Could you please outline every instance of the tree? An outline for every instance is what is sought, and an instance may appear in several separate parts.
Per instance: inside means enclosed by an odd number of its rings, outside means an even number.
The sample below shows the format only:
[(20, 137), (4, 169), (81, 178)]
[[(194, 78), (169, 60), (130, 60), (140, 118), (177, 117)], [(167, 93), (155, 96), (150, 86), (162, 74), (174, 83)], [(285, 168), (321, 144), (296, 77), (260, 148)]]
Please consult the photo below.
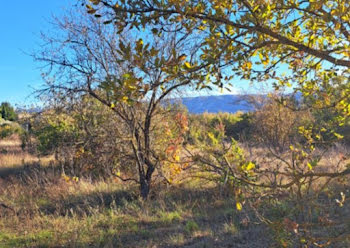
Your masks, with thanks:
[[(345, 166), (344, 157), (339, 158), (337, 164), (329, 167), (327, 172), (317, 170), (321, 157), (316, 148), (327, 147), (342, 139), (336, 128), (347, 123), (350, 117), (350, 2), (341, 0), (306, 1), (302, 0), (222, 0), (201, 0), (195, 1), (179, 0), (139, 0), (135, 1), (93, 0), (85, 1), (88, 13), (102, 19), (107, 23), (112, 23), (120, 30), (145, 30), (144, 34), (162, 35), (164, 33), (175, 33), (162, 28), (172, 25), (189, 34), (195, 34), (200, 45), (196, 56), (186, 59), (185, 63), (192, 71), (199, 70), (195, 77), (208, 79), (197, 81), (198, 88), (215, 86), (224, 87), (233, 77), (254, 81), (267, 81), (273, 84), (276, 90), (291, 87), (302, 95), (303, 104), (297, 107), (288, 104), (283, 94), (278, 100), (282, 107), (298, 111), (305, 111), (309, 109), (314, 113), (318, 110), (329, 109), (331, 113), (325, 121), (309, 123), (298, 127), (298, 132), (302, 139), (296, 146), (290, 146), (290, 151), (286, 154), (274, 154), (278, 162), (270, 161), (266, 170), (258, 165), (243, 178), (234, 171), (227, 177), (255, 188), (266, 189), (266, 195), (275, 196), (284, 190), (289, 191), (300, 214), (295, 220), (309, 226), (320, 226), (312, 217), (313, 208), (320, 192), (310, 193), (313, 185), (318, 185), (321, 191), (332, 179), (340, 178), (350, 174), (350, 169)], [(311, 245), (325, 244), (340, 238), (317, 237), (317, 232), (304, 228), (304, 234), (296, 234), (298, 240), (303, 240)], [(213, 167), (221, 167), (216, 162)], [(333, 80), (339, 77), (344, 80)], [(322, 179), (328, 183), (322, 184)], [(260, 198), (260, 193), (256, 196)]]
[[(308, 140), (307, 145), (312, 148), (317, 136), (331, 136), (341, 138), (330, 126), (343, 125), (350, 119), (350, 83), (348, 79), (350, 71), (350, 11), (350, 2), (338, 0), (330, 1), (277, 0), (264, 1), (260, 0), (218, 1), (214, 0), (184, 1), (169, 0), (165, 1), (127, 1), (95, 0), (86, 2), (87, 11), (108, 23), (113, 23), (120, 31), (129, 29), (134, 30), (143, 28), (145, 33), (151, 33), (155, 36), (174, 32), (162, 28), (172, 25), (189, 34), (196, 34), (199, 46), (196, 56), (187, 57), (185, 64), (191, 67), (191, 71), (198, 70), (195, 79), (202, 78), (207, 80), (197, 80), (198, 88), (209, 87), (213, 84), (223, 88), (232, 78), (238, 77), (254, 81), (270, 81), (276, 89), (293, 87), (295, 91), (299, 91), (304, 99), (303, 109), (333, 109), (334, 114), (332, 120), (327, 123), (315, 123), (311, 126), (301, 128), (300, 133)], [(282, 105), (288, 105), (283, 95), (279, 100)], [(332, 80), (338, 76), (345, 80)]]
[(17, 119), (17, 115), (14, 109), (11, 105), (11, 104), (7, 102), (2, 102), (0, 106), (0, 117), (1, 117), (5, 120), (12, 121), (16, 121)]
[[(197, 43), (185, 43), (190, 35), (179, 32), (174, 35), (156, 38), (146, 43), (141, 39), (136, 39), (129, 33), (119, 33), (118, 29), (110, 25), (106, 25), (101, 21), (87, 15), (74, 14), (63, 19), (55, 19), (55, 29), (61, 31), (59, 35), (47, 35), (43, 37), (46, 45), (40, 52), (33, 54), (34, 58), (48, 67), (44, 76), (46, 80), (46, 87), (41, 90), (40, 94), (56, 101), (74, 104), (87, 96), (92, 97), (113, 112), (116, 118), (113, 123), (116, 129), (121, 130), (119, 139), (123, 140), (127, 145), (128, 149), (124, 149), (124, 156), (127, 160), (127, 164), (135, 168), (133, 176), (127, 178), (117, 175), (121, 179), (125, 181), (134, 181), (139, 184), (141, 196), (146, 200), (150, 191), (154, 172), (172, 160), (178, 160), (175, 151), (183, 141), (181, 137), (186, 130), (186, 118), (173, 113), (173, 108), (164, 105), (166, 99), (180, 89), (190, 87), (193, 83), (190, 68), (185, 64), (181, 55), (189, 50), (195, 51)], [(178, 131), (165, 140), (154, 135), (159, 134), (172, 133), (172, 129)], [(171, 117), (176, 125), (171, 126), (166, 120)]]
[[(153, 30), (155, 35), (163, 31), (162, 26), (170, 24), (181, 26), (189, 33), (199, 33), (201, 54), (195, 62), (198, 67), (205, 66), (208, 74), (212, 78), (216, 78), (212, 82), (219, 85), (235, 76), (251, 80), (268, 80), (274, 83), (276, 88), (294, 85), (299, 90), (306, 96), (313, 95), (329, 95), (328, 89), (333, 87), (330, 80), (337, 75), (349, 76), (350, 64), (349, 54), (350, 38), (350, 17), (349, 13), (350, 5), (348, 1), (335, 0), (331, 1), (275, 0), (245, 0), (233, 1), (229, 0), (221, 1), (212, 0), (186, 1), (160, 1), (156, 0), (126, 1), (96, 0), (87, 2), (88, 12), (104, 18), (108, 22), (114, 22), (120, 30), (131, 28), (148, 28)], [(343, 96), (333, 102), (327, 101), (322, 102), (320, 107), (329, 107), (333, 106), (344, 110), (346, 116), (349, 116), (348, 104), (349, 100), (349, 81), (343, 81), (347, 89), (342, 91)], [(344, 106), (340, 101), (346, 102)]]

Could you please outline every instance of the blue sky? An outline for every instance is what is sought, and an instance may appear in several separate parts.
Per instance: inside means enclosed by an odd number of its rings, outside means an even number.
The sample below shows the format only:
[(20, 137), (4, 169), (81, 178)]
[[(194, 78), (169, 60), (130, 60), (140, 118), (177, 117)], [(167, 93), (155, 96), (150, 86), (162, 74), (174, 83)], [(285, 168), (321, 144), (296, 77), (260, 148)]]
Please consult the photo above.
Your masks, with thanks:
[[(40, 32), (48, 30), (51, 26), (47, 23), (53, 15), (60, 16), (64, 11), (64, 9), (68, 9), (79, 1), (73, 0), (37, 0), (33, 1), (23, 0), (17, 1), (5, 1), (2, 4), (2, 12), (0, 16), (0, 29), (2, 36), (0, 40), (0, 102), (8, 101), (12, 104), (20, 106), (29, 105), (37, 101), (33, 96), (34, 89), (39, 89), (43, 84), (40, 74), (39, 64), (33, 61), (33, 59), (28, 55), (34, 51), (39, 49), (40, 39)], [(194, 95), (202, 95), (213, 94), (213, 92), (201, 92)], [(231, 93), (238, 93), (234, 88)], [(214, 94), (220, 94), (217, 90)], [(230, 93), (225, 90), (224, 94)]]
[[(16, 1), (4, 1), (1, 6), (2, 10), (0, 17), (0, 29), (2, 36), (0, 40), (0, 102), (7, 101), (20, 107), (37, 102), (35, 98), (31, 96), (35, 89), (39, 89), (43, 84), (40, 74), (39, 64), (34, 62), (32, 58), (28, 55), (36, 50), (39, 50), (40, 38), (40, 31), (47, 31), (50, 27), (49, 21), (53, 15), (58, 16), (62, 15), (65, 9), (69, 9), (79, 1), (75, 0), (36, 0), (34, 1), (22, 0)], [(237, 79), (235, 82), (235, 88), (233, 88), (231, 94), (241, 92), (254, 91), (247, 81)], [(202, 92), (190, 93), (191, 96), (197, 95), (220, 94), (220, 92), (215, 90), (210, 92)], [(222, 94), (229, 94), (230, 92), (226, 91)]]
[(46, 23), (52, 15), (60, 15), (64, 8), (68, 8), (78, 1), (72, 0), (37, 0), (33, 1), (23, 0), (17, 1), (3, 1), (1, 4), (0, 27), (1, 36), (0, 41), (0, 102), (7, 101), (11, 102), (12, 104), (27, 105), (32, 103), (34, 99), (26, 98), (33, 92), (33, 88), (37, 88), (42, 84), (39, 67), (27, 53), (33, 52), (33, 50), (38, 49), (39, 37), (40, 31), (44, 31), (50, 26)]

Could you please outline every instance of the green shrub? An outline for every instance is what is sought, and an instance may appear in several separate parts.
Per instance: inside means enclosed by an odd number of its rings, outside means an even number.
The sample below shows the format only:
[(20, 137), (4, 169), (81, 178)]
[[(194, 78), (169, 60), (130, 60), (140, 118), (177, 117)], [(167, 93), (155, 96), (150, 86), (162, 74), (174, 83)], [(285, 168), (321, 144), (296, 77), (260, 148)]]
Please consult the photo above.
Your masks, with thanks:
[[(190, 128), (192, 129), (196, 129), (196, 127), (201, 127), (205, 126), (211, 130), (216, 129), (220, 127), (224, 128), (224, 133), (226, 137), (230, 138), (234, 138), (235, 140), (244, 139), (250, 139), (252, 131), (252, 114), (250, 113), (236, 112), (238, 113), (223, 113), (205, 113), (198, 115), (192, 115), (190, 118), (191, 123)], [(198, 137), (194, 132), (190, 132), (192, 136), (191, 135), (189, 140), (197, 139)]]
[(5, 120), (11, 121), (15, 121), (19, 118), (18, 117), (13, 107), (7, 102), (2, 102), (0, 106), (0, 117)]
[(20, 134), (24, 131), (23, 130), (19, 124), (6, 121), (7, 122), (0, 123), (0, 139), (2, 139), (10, 136), (14, 134)]

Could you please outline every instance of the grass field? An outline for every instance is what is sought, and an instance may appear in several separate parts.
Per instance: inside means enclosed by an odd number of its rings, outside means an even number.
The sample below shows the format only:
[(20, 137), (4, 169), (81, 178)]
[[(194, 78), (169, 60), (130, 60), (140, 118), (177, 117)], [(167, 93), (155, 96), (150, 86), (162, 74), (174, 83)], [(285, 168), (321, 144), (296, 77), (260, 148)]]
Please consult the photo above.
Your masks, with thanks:
[[(124, 184), (113, 179), (99, 180), (66, 177), (62, 176), (60, 168), (55, 166), (51, 158), (37, 158), (21, 150), (16, 140), (1, 141), (0, 168), (0, 247), (153, 247), (231, 247), (246, 248), (285, 247), (284, 243), (291, 235), (287, 233), (277, 232), (258, 221), (253, 212), (247, 206), (241, 211), (237, 211), (233, 199), (228, 192), (209, 184), (204, 184), (194, 179), (184, 185), (171, 186), (161, 185), (156, 185), (150, 199), (146, 202), (137, 197), (137, 186)], [(284, 216), (288, 216), (288, 206), (283, 201), (266, 210), (270, 217), (283, 220)], [(350, 216), (346, 207), (342, 209), (343, 216)], [(345, 239), (340, 245), (335, 247), (348, 247)], [(335, 208), (335, 214), (339, 214), (339, 208)], [(327, 199), (333, 204), (333, 199)], [(344, 229), (350, 229), (350, 221), (349, 226)]]
[(255, 223), (248, 214), (238, 214), (233, 201), (219, 189), (206, 185), (202, 185), (194, 180), (191, 184), (196, 186), (189, 188), (179, 186), (173, 187), (160, 186), (158, 194), (153, 193), (150, 200), (145, 202), (137, 197), (137, 188), (132, 185), (127, 186), (113, 179), (100, 181), (62, 177), (61, 172), (54, 164), (49, 162), (49, 158), (40, 159), (20, 150), (17, 140), (1, 141), (0, 168), (0, 247), (181, 247), (270, 247), (272, 240), (266, 233), (266, 227)]

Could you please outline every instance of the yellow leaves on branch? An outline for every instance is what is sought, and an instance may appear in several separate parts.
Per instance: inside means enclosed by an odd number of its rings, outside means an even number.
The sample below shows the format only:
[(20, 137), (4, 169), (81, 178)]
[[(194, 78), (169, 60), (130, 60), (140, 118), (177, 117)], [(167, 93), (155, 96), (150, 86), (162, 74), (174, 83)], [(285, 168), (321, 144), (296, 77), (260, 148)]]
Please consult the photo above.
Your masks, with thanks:
[(261, 63), (265, 66), (267, 66), (270, 62), (270, 60), (268, 56), (261, 53), (259, 53), (259, 57), (261, 61)]
[(252, 63), (249, 61), (247, 62), (242, 65), (242, 69), (245, 71), (247, 71), (251, 70), (252, 66)]

